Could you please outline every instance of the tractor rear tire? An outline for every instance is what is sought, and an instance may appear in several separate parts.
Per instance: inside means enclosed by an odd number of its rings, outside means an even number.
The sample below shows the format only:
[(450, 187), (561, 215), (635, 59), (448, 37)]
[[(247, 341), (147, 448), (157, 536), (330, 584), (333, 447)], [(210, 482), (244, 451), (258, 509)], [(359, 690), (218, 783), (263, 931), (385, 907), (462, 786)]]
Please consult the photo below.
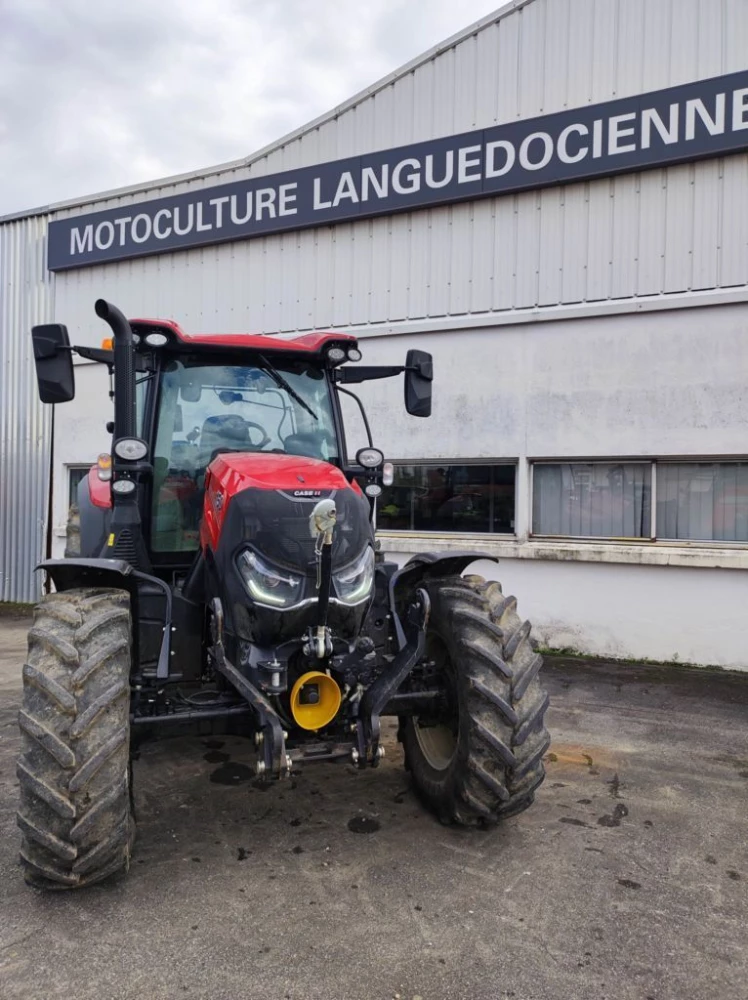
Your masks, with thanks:
[(427, 633), (426, 657), (446, 685), (449, 710), (440, 717), (421, 720), (417, 717), (405, 718), (401, 729), (406, 763), (419, 796), (442, 822), (473, 826), (490, 826), (529, 807), (544, 776), (543, 757), (551, 741), (543, 721), (549, 700), (538, 679), (542, 660), (530, 644), (530, 624), (518, 618), (515, 597), (504, 597), (500, 585), (475, 576), (442, 578), (425, 584), (431, 600), (431, 613)]
[(35, 607), (34, 622), (28, 637), (28, 659), (23, 668), (23, 703), (18, 719), (24, 742), (17, 772), (21, 787), (18, 823), (22, 833), (21, 859), (27, 882), (44, 889), (71, 889), (95, 883), (129, 865), (135, 830), (129, 794), (130, 680), (131, 619), (129, 593), (116, 589), (81, 588), (48, 595)]

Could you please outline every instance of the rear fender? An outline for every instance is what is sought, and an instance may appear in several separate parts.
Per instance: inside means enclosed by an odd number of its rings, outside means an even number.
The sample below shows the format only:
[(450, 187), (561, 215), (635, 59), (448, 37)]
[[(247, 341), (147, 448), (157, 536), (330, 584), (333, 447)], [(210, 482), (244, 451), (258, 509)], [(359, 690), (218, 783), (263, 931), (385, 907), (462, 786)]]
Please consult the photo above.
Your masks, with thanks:
[[(92, 493), (92, 472), (95, 476), (95, 469), (78, 484), (77, 500), (80, 520), (80, 552), (82, 556), (89, 557), (97, 556), (103, 551), (109, 531), (112, 512), (110, 503), (104, 505), (99, 494)], [(108, 487), (110, 483), (100, 483), (101, 486)]]

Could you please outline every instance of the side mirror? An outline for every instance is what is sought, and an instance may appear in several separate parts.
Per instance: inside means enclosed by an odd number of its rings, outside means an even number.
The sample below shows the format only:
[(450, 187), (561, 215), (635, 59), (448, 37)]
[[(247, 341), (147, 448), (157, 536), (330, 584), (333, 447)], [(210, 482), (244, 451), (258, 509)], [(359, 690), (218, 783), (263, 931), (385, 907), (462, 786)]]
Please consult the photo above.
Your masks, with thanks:
[(411, 415), (419, 417), (429, 417), (431, 413), (432, 385), (433, 375), (433, 362), (432, 355), (426, 352), (417, 350), (408, 350), (406, 358), (405, 385), (405, 409)]
[(72, 400), (75, 394), (73, 365), (67, 328), (61, 324), (46, 324), (32, 327), (33, 351), (40, 398), (43, 403), (62, 403)]

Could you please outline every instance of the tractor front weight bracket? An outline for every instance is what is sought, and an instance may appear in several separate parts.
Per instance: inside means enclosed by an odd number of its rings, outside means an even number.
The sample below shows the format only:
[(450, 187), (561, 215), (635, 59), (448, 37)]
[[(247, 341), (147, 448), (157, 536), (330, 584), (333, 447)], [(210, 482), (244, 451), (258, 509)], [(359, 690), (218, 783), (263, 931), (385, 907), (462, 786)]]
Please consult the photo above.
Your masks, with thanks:
[(357, 766), (377, 766), (384, 753), (380, 744), (381, 734), (381, 714), (387, 704), (396, 693), (405, 679), (424, 654), (427, 628), (430, 611), (430, 600), (426, 590), (418, 588), (408, 608), (403, 631), (407, 642), (395, 656), (388, 667), (366, 691), (361, 700), (356, 728), (358, 751)]

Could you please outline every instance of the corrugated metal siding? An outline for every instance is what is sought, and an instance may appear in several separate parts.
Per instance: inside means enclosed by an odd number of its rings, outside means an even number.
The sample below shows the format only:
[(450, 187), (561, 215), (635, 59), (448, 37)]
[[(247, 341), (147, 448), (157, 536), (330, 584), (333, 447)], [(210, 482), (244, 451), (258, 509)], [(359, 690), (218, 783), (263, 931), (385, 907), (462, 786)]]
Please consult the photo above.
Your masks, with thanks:
[(46, 272), (46, 217), (37, 217), (0, 226), (0, 601), (33, 601), (38, 595), (39, 582), (32, 569), (44, 552), (48, 485), (50, 427), (50, 407), (43, 407), (38, 398), (31, 346), (30, 329), (33, 324), (51, 321), (53, 316), (54, 278)]
[[(717, 160), (351, 224), (73, 272), (58, 277), (58, 312), (73, 326), (94, 338), (93, 300), (103, 291), (132, 312), (177, 316), (187, 329), (303, 330), (321, 326), (359, 326), (456, 315), (682, 293), (748, 284), (748, 155)], [(735, 0), (536, 0), (477, 31), (339, 114), (252, 163), (211, 177), (151, 189), (152, 198), (243, 177), (258, 175), (674, 85), (744, 68), (748, 41), (748, 2)], [(96, 208), (129, 204), (129, 196), (99, 203)]]

